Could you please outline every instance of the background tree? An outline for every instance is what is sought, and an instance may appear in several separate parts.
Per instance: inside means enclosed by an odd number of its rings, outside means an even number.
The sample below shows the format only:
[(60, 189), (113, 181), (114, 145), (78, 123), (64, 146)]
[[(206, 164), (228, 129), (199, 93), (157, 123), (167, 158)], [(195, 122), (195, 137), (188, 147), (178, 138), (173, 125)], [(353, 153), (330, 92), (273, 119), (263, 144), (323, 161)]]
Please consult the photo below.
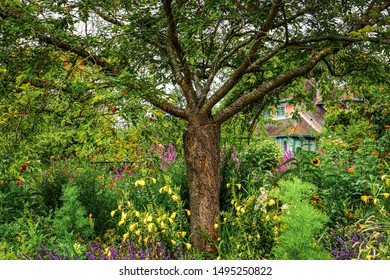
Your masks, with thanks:
[[(0, 8), (1, 30), (0, 36), (2, 57), (0, 64), (2, 78), (1, 91), (14, 97), (18, 94), (26, 96), (31, 88), (45, 90), (38, 96), (51, 100), (51, 88), (64, 95), (69, 89), (69, 83), (83, 87), (75, 95), (93, 93), (104, 88), (104, 95), (122, 92), (121, 100), (125, 102), (139, 98), (186, 122), (187, 126), (184, 137), (184, 147), (190, 191), (191, 229), (193, 246), (201, 251), (213, 252), (215, 248), (212, 241), (217, 239), (218, 231), (213, 226), (219, 217), (220, 165), (220, 135), (221, 125), (252, 104), (256, 104), (260, 111), (278, 98), (279, 94), (300, 77), (304, 77), (319, 64), (335, 65), (339, 62), (347, 69), (354, 69), (358, 58), (363, 52), (367, 57), (389, 45), (389, 1), (363, 1), (359, 0), (343, 1), (294, 1), (272, 0), (224, 1), (200, 0), (122, 1), (118, 0), (102, 1), (79, 0), (71, 1), (40, 1), (2, 0)], [(61, 66), (72, 57), (71, 68), (79, 61), (90, 64), (96, 73), (81, 81), (77, 75), (68, 75), (66, 84), (58, 83), (58, 75), (49, 75), (49, 69)], [(69, 100), (65, 95), (61, 100)]]

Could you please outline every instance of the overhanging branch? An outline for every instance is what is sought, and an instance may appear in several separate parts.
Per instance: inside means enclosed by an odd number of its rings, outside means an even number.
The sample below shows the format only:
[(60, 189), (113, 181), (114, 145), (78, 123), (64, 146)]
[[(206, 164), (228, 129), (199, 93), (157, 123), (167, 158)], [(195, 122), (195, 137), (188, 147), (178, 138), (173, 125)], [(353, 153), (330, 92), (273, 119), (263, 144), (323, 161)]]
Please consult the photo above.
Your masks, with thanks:
[(264, 98), (272, 91), (280, 87), (281, 86), (290, 82), (296, 78), (302, 76), (307, 73), (311, 70), (324, 58), (331, 52), (331, 48), (326, 48), (311, 56), (306, 64), (299, 67), (295, 69), (279, 75), (267, 83), (263, 84), (246, 95), (242, 96), (220, 111), (213, 119), (218, 123), (222, 123), (239, 112), (243, 109), (250, 104), (254, 102), (259, 101)]

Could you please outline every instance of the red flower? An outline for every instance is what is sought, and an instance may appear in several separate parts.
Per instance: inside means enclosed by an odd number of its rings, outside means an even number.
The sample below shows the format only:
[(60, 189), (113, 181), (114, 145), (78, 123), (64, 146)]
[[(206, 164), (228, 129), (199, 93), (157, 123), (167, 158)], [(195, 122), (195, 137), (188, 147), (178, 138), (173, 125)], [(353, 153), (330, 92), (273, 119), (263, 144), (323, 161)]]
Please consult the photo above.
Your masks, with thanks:
[(28, 164), (26, 163), (22, 165), (22, 170), (21, 168), (20, 173), (22, 173), (26, 172), (26, 168), (27, 170)]
[(17, 184), (21, 186), (25, 184), (24, 183), (20, 181), (18, 181)]

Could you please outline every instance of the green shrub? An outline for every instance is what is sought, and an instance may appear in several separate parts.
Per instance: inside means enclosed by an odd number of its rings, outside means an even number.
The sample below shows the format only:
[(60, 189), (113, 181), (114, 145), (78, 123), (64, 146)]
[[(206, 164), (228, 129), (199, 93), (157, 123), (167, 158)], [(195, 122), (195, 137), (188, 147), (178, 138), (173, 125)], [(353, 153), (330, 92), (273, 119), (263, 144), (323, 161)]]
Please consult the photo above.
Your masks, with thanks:
[(78, 199), (89, 216), (90, 214), (94, 224), (94, 231), (96, 235), (103, 235), (109, 229), (115, 227), (115, 224), (110, 215), (111, 210), (117, 206), (117, 201), (118, 195), (113, 189), (105, 185), (104, 175), (101, 171), (91, 169), (88, 165), (80, 171), (74, 179), (74, 185), (77, 185), (79, 189), (79, 195)]
[(61, 238), (69, 236), (88, 238), (91, 234), (91, 229), (90, 224), (88, 220), (88, 215), (85, 209), (79, 200), (79, 194), (80, 192), (77, 186), (73, 185), (68, 185), (64, 188), (64, 192), (62, 198), (63, 203), (62, 207), (56, 210), (55, 215), (55, 219), (53, 225), (56, 232), (57, 237)]
[(56, 160), (52, 156), (50, 167), (40, 176), (42, 180), (37, 180), (36, 187), (38, 192), (47, 211), (54, 210), (62, 206), (62, 202), (61, 198), (63, 193), (63, 189), (68, 183), (73, 181), (75, 176), (74, 167), (66, 160), (62, 160), (60, 159)]
[(18, 258), (15, 252), (10, 247), (10, 245), (5, 242), (0, 242), (0, 260), (17, 260)]
[(319, 259), (329, 259), (330, 257), (316, 241), (323, 230), (325, 225), (330, 219), (309, 203), (309, 199), (316, 194), (316, 187), (310, 183), (304, 182), (295, 178), (289, 181), (282, 179), (279, 183), (280, 188), (276, 192), (276, 196), (285, 206), (280, 216), (280, 229), (281, 233), (272, 251), (276, 259), (304, 260)]

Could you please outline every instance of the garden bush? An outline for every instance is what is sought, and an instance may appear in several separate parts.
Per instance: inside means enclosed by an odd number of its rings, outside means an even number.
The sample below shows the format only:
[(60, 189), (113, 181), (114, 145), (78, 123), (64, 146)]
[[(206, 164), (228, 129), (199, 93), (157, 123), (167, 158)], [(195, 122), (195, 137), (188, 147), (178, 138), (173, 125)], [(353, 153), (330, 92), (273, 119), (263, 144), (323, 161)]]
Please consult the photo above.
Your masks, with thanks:
[(275, 259), (303, 260), (322, 259), (330, 259), (330, 257), (323, 248), (319, 245), (318, 241), (320, 237), (324, 232), (327, 223), (329, 219), (326, 215), (314, 207), (309, 201), (312, 197), (316, 195), (317, 190), (315, 186), (295, 178), (291, 180), (281, 180), (279, 183), (279, 188), (275, 189), (274, 194), (279, 201), (285, 205), (279, 217), (280, 219), (279, 225), (280, 234), (277, 238), (276, 245), (271, 249)]

